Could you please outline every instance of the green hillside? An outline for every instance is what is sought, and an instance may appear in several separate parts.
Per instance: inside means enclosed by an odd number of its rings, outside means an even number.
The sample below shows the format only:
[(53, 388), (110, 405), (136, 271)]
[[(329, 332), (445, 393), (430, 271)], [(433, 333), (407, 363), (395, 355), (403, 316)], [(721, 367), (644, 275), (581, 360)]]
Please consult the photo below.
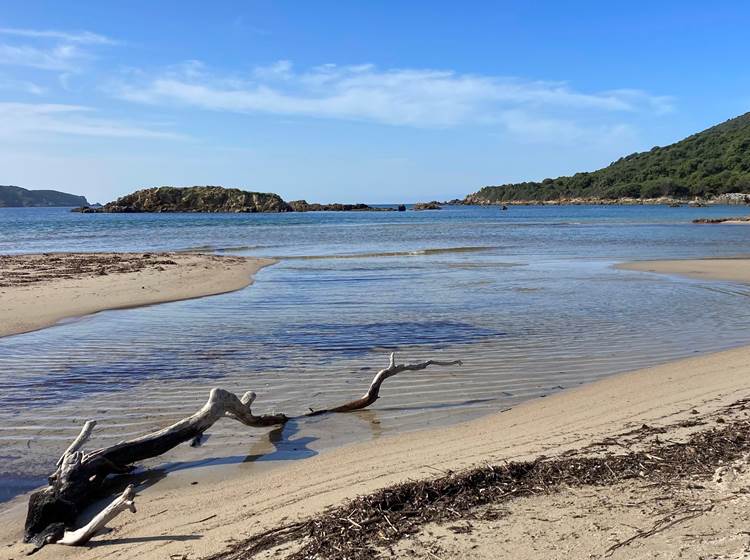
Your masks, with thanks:
[(706, 197), (732, 192), (750, 193), (750, 112), (664, 147), (656, 147), (647, 152), (635, 153), (622, 158), (603, 169), (536, 182), (531, 182), (485, 187), (467, 198), (467, 202), (479, 203), (524, 200), (554, 200), (562, 198), (590, 198), (613, 199), (626, 197), (639, 198), (657, 198), (663, 196), (681, 198), (697, 196)]
[(15, 186), (4, 186), (0, 185), (0, 207), (64, 207), (87, 206), (88, 203), (85, 197), (70, 194), (52, 190), (29, 190)]

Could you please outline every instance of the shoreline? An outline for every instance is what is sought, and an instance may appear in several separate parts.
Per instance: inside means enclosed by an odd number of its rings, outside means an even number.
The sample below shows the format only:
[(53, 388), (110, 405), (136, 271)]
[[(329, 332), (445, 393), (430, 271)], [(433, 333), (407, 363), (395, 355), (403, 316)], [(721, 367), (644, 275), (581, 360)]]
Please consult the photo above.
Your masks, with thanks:
[[(419, 431), (384, 437), (376, 442), (351, 444), (251, 476), (215, 476), (213, 481), (204, 479), (197, 471), (180, 471), (137, 494), (138, 514), (124, 514), (111, 523), (114, 532), (96, 538), (88, 548), (49, 546), (36, 553), (38, 558), (85, 559), (140, 557), (145, 560), (186, 554), (191, 558), (200, 558), (223, 551), (228, 541), (317, 514), (350, 498), (411, 479), (428, 479), (449, 471), (459, 471), (476, 465), (557, 455), (582, 448), (627, 429), (637, 428), (645, 424), (659, 426), (693, 418), (693, 409), (708, 414), (750, 395), (745, 382), (750, 369), (750, 346), (620, 374), (547, 397), (528, 401), (509, 410), (447, 428)], [(11, 558), (20, 558), (29, 546), (20, 543), (27, 496), (21, 496), (11, 501), (0, 515), (0, 540), (13, 544), (5, 550)]]
[(168, 253), (49, 253), (49, 254), (0, 255), (0, 338), (29, 332), (53, 326), (63, 321), (78, 318), (107, 310), (124, 309), (197, 298), (239, 290), (252, 284), (255, 275), (259, 270), (276, 262), (272, 259), (220, 256), (204, 254)]
[[(138, 514), (125, 514), (112, 522), (113, 532), (95, 538), (87, 548), (48, 546), (36, 554), (39, 558), (151, 558), (177, 557), (202, 558), (226, 550), (227, 543), (313, 515), (360, 495), (412, 479), (430, 479), (448, 471), (458, 471), (482, 464), (551, 456), (581, 449), (626, 430), (636, 429), (643, 425), (663, 426), (696, 418), (696, 409), (702, 416), (714, 414), (734, 402), (750, 396), (745, 382), (750, 371), (750, 346), (697, 356), (614, 376), (523, 403), (511, 409), (446, 428), (410, 432), (328, 450), (315, 456), (248, 476), (237, 476), (237, 471), (225, 470), (226, 476), (205, 477), (193, 470), (171, 473), (168, 478), (138, 493)], [(627, 270), (689, 275), (704, 279), (750, 282), (750, 259), (706, 259), (685, 261), (649, 261), (616, 265)], [(26, 495), (9, 502), (0, 514), (2, 541), (12, 543), (4, 552), (16, 559), (25, 554), (28, 545), (20, 544)], [(468, 539), (454, 554), (470, 555), (475, 540)], [(430, 558), (434, 555), (411, 551), (403, 557)], [(482, 546), (496, 537), (495, 530), (479, 539)], [(533, 545), (541, 544), (544, 537), (538, 537)], [(409, 542), (417, 550), (422, 544)], [(623, 558), (631, 557), (625, 548)]]
[(685, 259), (669, 260), (650, 260), (621, 263), (614, 265), (616, 269), (670, 275), (675, 275), (695, 279), (726, 281), (750, 284), (750, 257), (724, 257), (722, 258)]

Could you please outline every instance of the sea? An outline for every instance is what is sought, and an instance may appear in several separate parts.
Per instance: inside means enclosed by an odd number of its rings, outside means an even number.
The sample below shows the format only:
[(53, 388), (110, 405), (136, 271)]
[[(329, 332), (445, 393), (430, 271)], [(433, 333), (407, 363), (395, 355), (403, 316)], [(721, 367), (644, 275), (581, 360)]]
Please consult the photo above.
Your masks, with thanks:
[(367, 410), (344, 415), (297, 418), (278, 429), (251, 429), (228, 419), (216, 424), (200, 447), (181, 446), (144, 466), (164, 475), (179, 471), (195, 473), (223, 466), (225, 474), (297, 461), (335, 447), (412, 430), (437, 428), (505, 410), (527, 400), (541, 398), (612, 374), (750, 343), (750, 287), (740, 284), (616, 269), (623, 261), (750, 255), (750, 226), (691, 224), (694, 218), (730, 216), (747, 213), (738, 207), (594, 206), (511, 206), (506, 212), (497, 207), (450, 206), (438, 211), (255, 214), (78, 214), (62, 208), (0, 209), (0, 254), (76, 251), (193, 251), (278, 258), (280, 262), (259, 272), (252, 286), (229, 294), (125, 310), (107, 311), (67, 321), (47, 329), (0, 339), (0, 502), (42, 485), (57, 459), (88, 418), (99, 421), (90, 446), (107, 445), (164, 426), (198, 410), (213, 387), (258, 393), (254, 411), (303, 415), (306, 411), (351, 400), (365, 391), (373, 375), (388, 364), (389, 353), (396, 352), (398, 361), (461, 360), (464, 365), (404, 373), (385, 382), (380, 400)]

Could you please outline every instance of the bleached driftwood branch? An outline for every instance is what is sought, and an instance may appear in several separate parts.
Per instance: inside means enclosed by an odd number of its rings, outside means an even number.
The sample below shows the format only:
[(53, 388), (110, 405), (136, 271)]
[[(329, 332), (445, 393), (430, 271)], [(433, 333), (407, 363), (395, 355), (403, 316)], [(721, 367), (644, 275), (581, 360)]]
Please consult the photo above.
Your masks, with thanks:
[(65, 531), (62, 538), (56, 544), (73, 545), (81, 545), (87, 542), (100, 531), (105, 528), (107, 523), (122, 512), (128, 510), (135, 514), (136, 508), (134, 503), (135, 491), (133, 485), (129, 485), (122, 494), (115, 499), (86, 525), (74, 531)]
[[(198, 440), (206, 430), (223, 417), (231, 418), (251, 427), (264, 427), (284, 424), (289, 419), (285, 414), (253, 415), (251, 407), (257, 395), (249, 391), (240, 398), (226, 390), (214, 388), (202, 408), (191, 416), (161, 430), (108, 447), (85, 453), (80, 450), (90, 437), (96, 423), (92, 420), (85, 423), (81, 431), (57, 462), (57, 469), (49, 478), (49, 486), (33, 493), (30, 497), (24, 535), (25, 542), (33, 542), (38, 548), (50, 543), (77, 545), (85, 543), (105, 527), (107, 523), (125, 510), (135, 511), (133, 485), (129, 487), (86, 525), (76, 530), (70, 530), (79, 512), (93, 500), (96, 492), (108, 475), (129, 473), (135, 463), (163, 454), (181, 443)], [(412, 364), (397, 364), (393, 352), (388, 367), (378, 372), (364, 395), (358, 399), (342, 405), (311, 412), (308, 416), (329, 413), (348, 412), (365, 408), (377, 400), (382, 383), (387, 379), (401, 372), (422, 370), (432, 365), (444, 366), (461, 365), (461, 361), (441, 361), (433, 360)]]
[(92, 501), (97, 490), (108, 475), (129, 473), (133, 468), (133, 464), (163, 454), (181, 443), (192, 440), (202, 434), (222, 417), (229, 417), (251, 427), (263, 427), (282, 424), (288, 419), (282, 414), (256, 416), (252, 413), (251, 406), (255, 398), (255, 393), (247, 392), (240, 398), (228, 391), (216, 388), (211, 391), (208, 401), (198, 412), (164, 429), (108, 447), (84, 453), (80, 449), (90, 436), (95, 422), (91, 421), (86, 423), (78, 436), (63, 454), (58, 463), (58, 468), (49, 478), (49, 486), (33, 493), (30, 498), (23, 539), (40, 547), (49, 543), (80, 544), (89, 538), (120, 512), (131, 508), (133, 502), (124, 495), (116, 500), (80, 533), (67, 531), (71, 527), (81, 510)]
[(67, 455), (71, 455), (75, 452), (79, 450), (82, 446), (90, 437), (94, 427), (96, 426), (96, 421), (92, 420), (86, 421), (79, 434), (76, 438), (64, 452), (58, 460), (56, 464), (59, 467), (62, 463)]
[(445, 366), (458, 365), (462, 365), (461, 360), (447, 361), (428, 360), (423, 362), (412, 364), (396, 364), (395, 357), (395, 353), (391, 353), (388, 367), (379, 371), (373, 379), (366, 393), (358, 399), (354, 400), (342, 405), (327, 409), (312, 411), (309, 416), (331, 413), (349, 412), (362, 409), (367, 407), (374, 403), (379, 397), (379, 393), (382, 383), (387, 379), (399, 373), (406, 371), (416, 371), (425, 369), (432, 365)]

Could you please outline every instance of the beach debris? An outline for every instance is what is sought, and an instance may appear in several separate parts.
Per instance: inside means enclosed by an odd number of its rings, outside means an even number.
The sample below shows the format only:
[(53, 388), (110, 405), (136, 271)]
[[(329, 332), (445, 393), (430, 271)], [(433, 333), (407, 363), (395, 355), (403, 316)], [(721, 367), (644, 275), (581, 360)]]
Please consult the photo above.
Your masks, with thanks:
[(204, 406), (195, 414), (159, 431), (87, 453), (80, 450), (90, 437), (95, 425), (94, 421), (86, 422), (78, 436), (63, 454), (58, 462), (57, 469), (49, 478), (48, 486), (30, 495), (23, 541), (33, 543), (37, 549), (49, 543), (76, 545), (84, 544), (117, 515), (126, 510), (135, 511), (133, 488), (119, 496), (87, 525), (75, 531), (69, 530), (80, 512), (93, 501), (108, 475), (126, 474), (134, 469), (133, 464), (163, 454), (181, 443), (192, 441), (221, 418), (229, 417), (251, 427), (266, 427), (285, 423), (289, 419), (283, 414), (254, 416), (250, 408), (256, 397), (255, 392), (247, 392), (240, 398), (225, 389), (213, 388)]
[[(125, 274), (153, 270), (162, 270), (170, 266), (186, 265), (185, 261), (177, 262), (175, 253), (123, 253), (119, 254), (105, 253), (70, 253), (66, 254), (38, 254), (0, 255), (0, 288), (9, 288), (30, 285), (53, 280), (69, 280), (95, 276), (106, 276), (112, 274)], [(230, 262), (238, 257), (222, 257), (223, 262)], [(211, 255), (206, 258), (217, 259), (216, 255)]]
[(706, 507), (692, 507), (672, 512), (658, 520), (651, 529), (645, 530), (639, 530), (632, 536), (609, 547), (605, 552), (605, 557), (611, 556), (617, 549), (627, 546), (638, 539), (647, 538), (681, 523), (697, 518), (712, 510), (715, 505), (711, 504)]
[(342, 405), (331, 408), (312, 411), (306, 416), (312, 416), (330, 413), (335, 413), (348, 412), (362, 409), (374, 403), (379, 397), (380, 387), (385, 380), (399, 373), (406, 371), (416, 371), (425, 369), (432, 365), (445, 366), (462, 365), (461, 360), (447, 361), (428, 360), (423, 362), (412, 364), (396, 364), (396, 357), (395, 353), (391, 353), (388, 367), (379, 371), (374, 378), (365, 394), (358, 399), (354, 400)]
[[(220, 419), (226, 417), (251, 427), (266, 427), (284, 425), (291, 417), (281, 413), (256, 416), (251, 409), (257, 395), (250, 390), (241, 397), (220, 388), (214, 388), (202, 408), (194, 414), (168, 427), (143, 436), (89, 452), (81, 450), (92, 434), (97, 422), (90, 420), (86, 422), (78, 435), (61, 456), (56, 465), (57, 469), (48, 479), (48, 486), (31, 494), (24, 530), (24, 542), (34, 543), (34, 552), (47, 544), (83, 545), (104, 528), (107, 523), (124, 511), (135, 512), (135, 487), (131, 485), (88, 523), (79, 529), (72, 529), (78, 515), (82, 510), (96, 500), (108, 475), (122, 475), (130, 473), (138, 462), (158, 456), (183, 443), (199, 444), (205, 431)], [(344, 413), (362, 409), (374, 403), (379, 397), (380, 387), (385, 380), (401, 372), (423, 370), (432, 365), (443, 366), (461, 365), (461, 360), (447, 361), (430, 360), (411, 364), (396, 364), (396, 353), (391, 353), (388, 367), (379, 371), (362, 397), (338, 406), (309, 412), (302, 416), (315, 416), (331, 413)]]
[[(471, 519), (481, 519), (482, 507), (496, 508), (518, 498), (552, 494), (565, 489), (611, 485), (636, 480), (670, 490), (681, 481), (696, 487), (697, 483), (719, 477), (728, 470), (721, 468), (730, 463), (735, 471), (744, 468), (750, 452), (750, 420), (743, 419), (694, 433), (684, 441), (670, 442), (658, 439), (639, 450), (591, 455), (541, 457), (528, 461), (512, 461), (500, 464), (489, 464), (429, 479), (413, 480), (381, 489), (297, 522), (270, 529), (234, 543), (226, 550), (204, 560), (241, 560), (288, 543), (299, 544), (287, 560), (322, 558), (330, 560), (367, 560), (377, 557), (378, 550), (387, 549), (406, 537), (416, 534), (428, 523), (465, 524)], [(714, 502), (702, 502), (683, 506), (662, 516), (649, 529), (637, 529), (631, 537), (613, 544), (601, 553), (605, 557), (639, 539), (643, 539), (710, 512)], [(728, 406), (727, 411), (743, 406), (744, 400)], [(680, 428), (676, 422), (670, 429)]]
[(136, 510), (134, 501), (135, 493), (134, 485), (129, 485), (122, 493), (103, 510), (98, 514), (86, 525), (74, 531), (65, 531), (62, 538), (57, 543), (67, 545), (76, 545), (83, 544), (87, 542), (105, 527), (108, 522), (122, 512), (127, 510), (135, 514)]

